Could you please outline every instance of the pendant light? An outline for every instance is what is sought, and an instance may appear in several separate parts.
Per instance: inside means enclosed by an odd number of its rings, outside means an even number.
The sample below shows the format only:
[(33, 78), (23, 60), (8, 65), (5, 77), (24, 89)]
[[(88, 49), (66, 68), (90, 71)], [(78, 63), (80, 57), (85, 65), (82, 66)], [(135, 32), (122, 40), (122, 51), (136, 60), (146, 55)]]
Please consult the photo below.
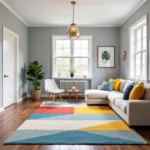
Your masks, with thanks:
[(76, 3), (77, 2), (73, 1), (71, 3), (73, 6), (73, 21), (71, 25), (69, 26), (67, 30), (67, 34), (68, 38), (71, 38), (69, 39), (74, 40), (80, 37), (80, 31), (78, 27), (74, 22), (74, 6)]

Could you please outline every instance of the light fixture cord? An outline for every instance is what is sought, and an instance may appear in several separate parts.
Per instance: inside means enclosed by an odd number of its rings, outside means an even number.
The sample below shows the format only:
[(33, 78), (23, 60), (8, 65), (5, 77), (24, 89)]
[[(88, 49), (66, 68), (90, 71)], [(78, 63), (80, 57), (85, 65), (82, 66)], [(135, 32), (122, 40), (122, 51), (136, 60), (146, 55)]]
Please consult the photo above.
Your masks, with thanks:
[(74, 3), (73, 5), (73, 24), (74, 22)]

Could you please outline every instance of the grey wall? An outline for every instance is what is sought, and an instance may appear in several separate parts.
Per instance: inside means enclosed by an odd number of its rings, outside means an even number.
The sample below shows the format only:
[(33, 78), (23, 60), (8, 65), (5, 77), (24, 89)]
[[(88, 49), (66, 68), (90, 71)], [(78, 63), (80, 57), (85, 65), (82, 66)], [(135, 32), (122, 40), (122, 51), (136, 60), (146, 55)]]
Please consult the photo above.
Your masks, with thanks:
[(0, 108), (2, 105), (2, 70), (2, 42), (3, 36), (2, 38), (3, 32), (3, 26), (4, 26), (9, 29), (18, 34), (19, 36), (20, 43), (19, 44), (19, 73), (20, 71), (19, 80), (19, 98), (21, 98), (26, 92), (27, 94), (27, 84), (25, 80), (24, 69), (25, 71), (25, 66), (27, 65), (28, 61), (28, 29), (25, 24), (24, 24), (14, 15), (2, 4), (0, 2)]
[[(136, 22), (142, 17), (147, 14), (148, 14), (148, 36), (150, 33), (150, 26), (149, 22), (150, 18), (150, 0), (148, 0), (137, 12), (124, 23), (120, 29), (120, 40), (121, 38), (120, 44), (120, 48), (121, 54), (125, 49), (127, 52), (128, 55), (129, 53), (129, 30), (130, 26)], [(126, 61), (124, 62), (120, 60), (120, 74), (122, 78), (127, 78), (125, 79), (129, 78), (129, 56), (128, 56)], [(150, 56), (149, 50), (150, 45), (150, 41), (149, 41), (150, 39), (148, 38), (148, 70), (149, 74), (148, 76), (148, 80), (150, 80), (150, 68), (149, 70), (150, 62), (149, 60)]]
[[(119, 28), (80, 28), (81, 30), (81, 34), (84, 35), (92, 35), (93, 37), (93, 48), (92, 50), (93, 56), (92, 60), (93, 62), (92, 66), (93, 78), (91, 81), (91, 87), (96, 89), (98, 85), (101, 84), (102, 80), (108, 80), (109, 77), (115, 78), (119, 77), (119, 59), (120, 53), (119, 46), (119, 37), (120, 33), (119, 32)], [(44, 77), (48, 78), (51, 77), (52, 73), (52, 35), (65, 35), (66, 31), (67, 28), (51, 27), (30, 27), (29, 30), (29, 54), (29, 62), (36, 60), (38, 60), (44, 67), (44, 71), (46, 72), (46, 76)], [(115, 58), (115, 68), (97, 68), (97, 46), (114, 46), (116, 47)], [(31, 84), (29, 84), (29, 91), (32, 89)], [(44, 88), (44, 84), (42, 84), (43, 90)]]

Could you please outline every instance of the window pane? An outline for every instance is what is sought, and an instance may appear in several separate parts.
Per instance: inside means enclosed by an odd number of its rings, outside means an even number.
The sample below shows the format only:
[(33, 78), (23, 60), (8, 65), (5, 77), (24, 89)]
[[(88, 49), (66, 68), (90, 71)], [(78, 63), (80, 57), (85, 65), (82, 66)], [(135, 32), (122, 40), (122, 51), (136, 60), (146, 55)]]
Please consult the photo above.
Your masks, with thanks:
[(141, 29), (140, 29), (138, 30), (137, 31), (137, 40), (140, 40), (142, 38), (141, 35)]
[(56, 40), (56, 48), (63, 48), (63, 40)]
[(81, 40), (81, 48), (88, 48), (88, 40)]
[(136, 64), (141, 64), (141, 53), (137, 54), (136, 55)]
[(141, 73), (141, 66), (140, 68), (141, 62), (141, 53), (140, 53), (136, 55), (136, 72), (135, 73), (136, 77), (140, 77)]
[(141, 40), (139, 41), (137, 41), (137, 51), (141, 51)]
[(74, 56), (81, 56), (79, 57), (83, 56), (81, 57), (87, 57), (88, 55), (88, 49), (74, 49)]
[(136, 65), (136, 77), (140, 77), (140, 73), (141, 75), (140, 70), (140, 65), (138, 65), (140, 64)]
[(143, 39), (142, 50), (146, 50), (147, 48), (147, 39), (145, 38)]
[(69, 74), (68, 69), (69, 71), (70, 65), (70, 58), (56, 58), (56, 74), (60, 73), (61, 75), (65, 75)]
[(74, 43), (74, 56), (76, 56), (87, 57), (88, 55), (88, 40), (75, 40)]
[(147, 66), (146, 61), (147, 60), (146, 56), (146, 52), (144, 52), (142, 56), (143, 57), (142, 61), (143, 59), (142, 66), (142, 76), (145, 77), (146, 77)]
[(56, 56), (70, 56), (70, 49), (56, 49)]
[(143, 29), (143, 38), (147, 37), (146, 28), (146, 26), (144, 26)]
[(64, 44), (63, 42), (64, 46), (64, 48), (69, 48), (70, 50), (70, 40), (64, 40)]
[(74, 67), (75, 67), (77, 71), (76, 72), (77, 75), (88, 75), (88, 58), (74, 58)]
[(56, 40), (56, 56), (70, 56), (70, 40)]

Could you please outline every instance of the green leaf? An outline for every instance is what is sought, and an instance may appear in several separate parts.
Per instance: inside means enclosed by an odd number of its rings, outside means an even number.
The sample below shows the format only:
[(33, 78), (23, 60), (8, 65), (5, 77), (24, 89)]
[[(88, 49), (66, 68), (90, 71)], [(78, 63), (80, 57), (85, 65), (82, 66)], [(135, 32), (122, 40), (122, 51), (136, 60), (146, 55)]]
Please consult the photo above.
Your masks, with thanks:
[(27, 78), (27, 80), (32, 81), (33, 81), (35, 80), (31, 78)]
[(40, 86), (40, 83), (41, 85), (40, 80), (44, 79), (44, 76), (45, 74), (42, 69), (43, 66), (42, 65), (38, 65), (40, 64), (36, 61), (32, 62), (29, 64), (29, 65), (26, 73), (28, 77), (27, 80), (31, 81), (33, 86), (34, 86), (35, 90), (36, 89)]

